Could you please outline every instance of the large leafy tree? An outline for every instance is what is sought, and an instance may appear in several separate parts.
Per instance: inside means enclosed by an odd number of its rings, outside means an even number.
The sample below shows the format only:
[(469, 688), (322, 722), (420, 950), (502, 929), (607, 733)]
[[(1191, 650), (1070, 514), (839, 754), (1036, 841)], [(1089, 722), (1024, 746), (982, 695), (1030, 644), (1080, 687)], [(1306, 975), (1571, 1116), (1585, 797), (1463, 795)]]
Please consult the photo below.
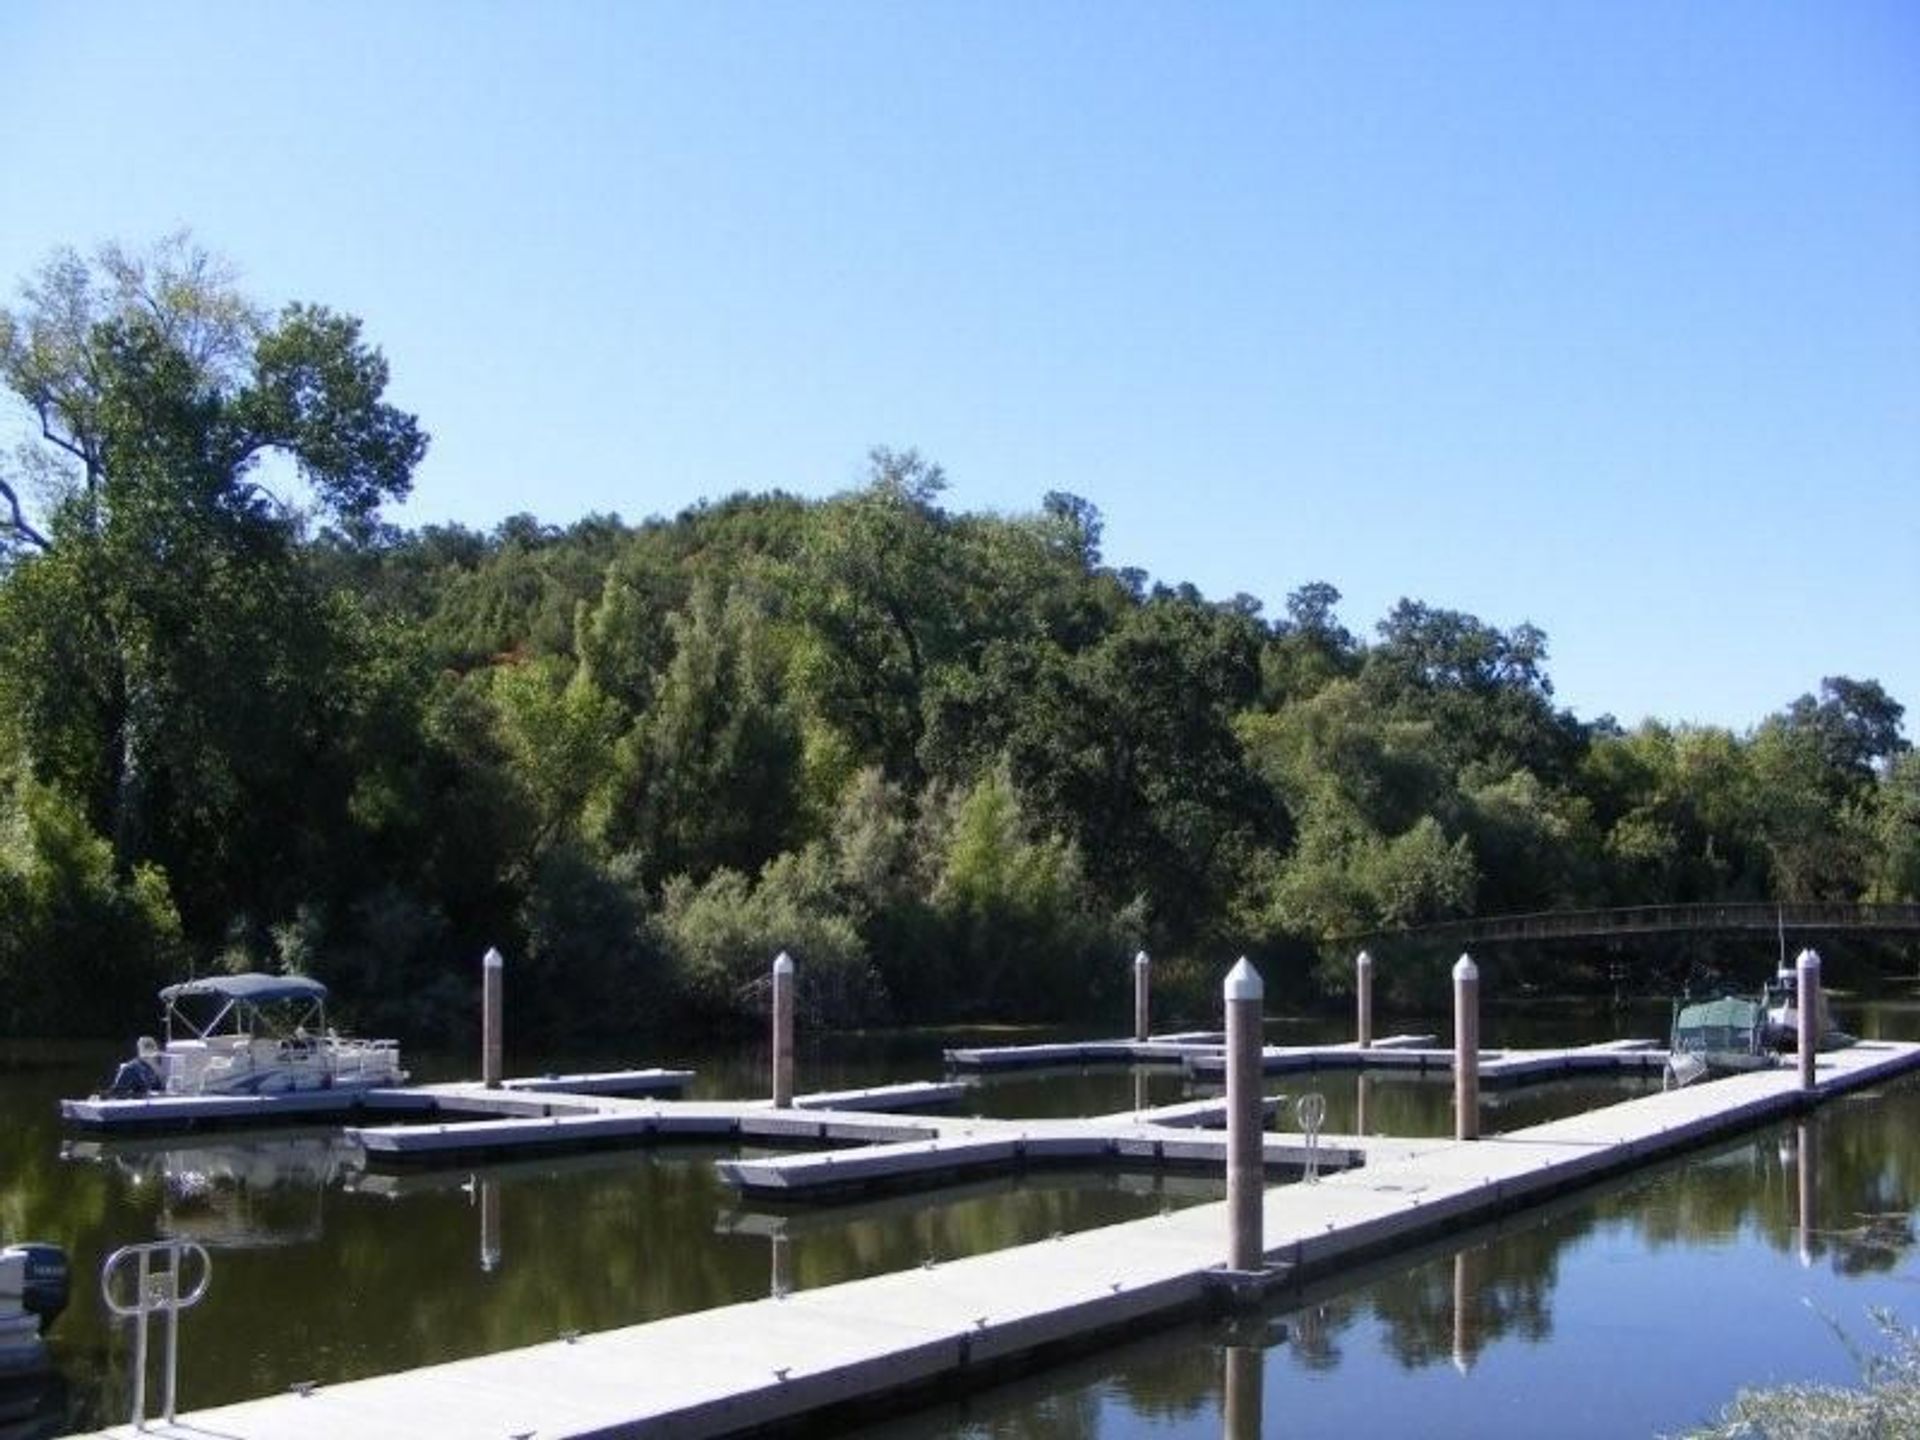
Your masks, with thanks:
[(224, 923), (219, 912), (286, 901), (321, 843), (316, 819), (340, 808), (339, 692), (327, 682), (343, 663), (335, 605), (314, 583), (297, 544), (311, 515), (353, 530), (371, 526), (381, 503), (404, 496), (427, 441), (415, 418), (384, 401), (388, 366), (351, 317), (299, 303), (270, 316), (238, 291), (227, 268), (182, 236), (140, 254), (109, 246), (90, 257), (61, 251), (21, 288), (18, 305), (0, 310), (0, 378), (29, 419), (29, 439), (3, 473), (0, 497), (0, 710), (19, 749), (9, 763), (77, 798), (124, 874), (143, 859), (161, 862), (186, 897), (189, 927)]

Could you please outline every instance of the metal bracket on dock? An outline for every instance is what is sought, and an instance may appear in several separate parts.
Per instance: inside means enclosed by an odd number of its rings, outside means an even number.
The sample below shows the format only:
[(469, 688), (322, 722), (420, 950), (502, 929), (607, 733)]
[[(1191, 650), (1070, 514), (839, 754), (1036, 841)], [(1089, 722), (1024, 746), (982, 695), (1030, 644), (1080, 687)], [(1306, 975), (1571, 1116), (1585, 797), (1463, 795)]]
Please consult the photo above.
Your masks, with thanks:
[(1274, 1263), (1255, 1270), (1236, 1270), (1224, 1266), (1204, 1272), (1203, 1278), (1208, 1291), (1223, 1309), (1239, 1310), (1257, 1307), (1287, 1282), (1293, 1271), (1292, 1264)]
[[(170, 1426), (176, 1418), (179, 1312), (196, 1304), (205, 1296), (211, 1280), (211, 1260), (203, 1245), (176, 1239), (124, 1246), (109, 1254), (101, 1270), (101, 1295), (108, 1310), (116, 1316), (135, 1320), (135, 1349), (131, 1424), (135, 1430), (144, 1431), (147, 1423), (145, 1390), (148, 1353), (148, 1319), (155, 1313), (164, 1313), (167, 1319), (164, 1364), (163, 1417)], [(127, 1298), (116, 1290), (116, 1278), (125, 1274), (131, 1264), (135, 1268), (134, 1294)], [(200, 1269), (192, 1287), (183, 1287), (182, 1280), (188, 1256), (195, 1258)], [(163, 1257), (164, 1265), (154, 1264)]]

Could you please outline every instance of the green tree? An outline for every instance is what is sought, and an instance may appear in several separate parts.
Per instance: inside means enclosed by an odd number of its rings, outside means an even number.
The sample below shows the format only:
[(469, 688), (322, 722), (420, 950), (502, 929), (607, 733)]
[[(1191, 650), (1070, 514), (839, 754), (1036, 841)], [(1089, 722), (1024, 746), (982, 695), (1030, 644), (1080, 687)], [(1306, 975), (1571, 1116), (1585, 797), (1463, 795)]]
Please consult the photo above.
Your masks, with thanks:
[(948, 483), (941, 469), (912, 451), (901, 453), (881, 448), (871, 452), (871, 479), (864, 490), (831, 501), (812, 515), (803, 547), (784, 578), (805, 637), (795, 657), (796, 678), (811, 707), (851, 739), (860, 759), (881, 764), (889, 775), (918, 779), (922, 695), (933, 669), (956, 653), (959, 620), (948, 517), (936, 502)]
[[(235, 910), (291, 909), (322, 816), (338, 814), (344, 792), (333, 736), (336, 608), (314, 585), (298, 548), (305, 508), (353, 527), (371, 523), (381, 502), (404, 495), (427, 440), (412, 417), (383, 402), (387, 366), (350, 316), (296, 304), (269, 318), (244, 298), (208, 254), (178, 238), (141, 257), (110, 246), (89, 261), (63, 251), (22, 289), (20, 306), (0, 311), (0, 378), (31, 414), (42, 443), (20, 467), (45, 499), (42, 524), (25, 518), (18, 485), (8, 484), (8, 567), (0, 600), (1, 699), (32, 775), (81, 800), (90, 824), (109, 840), (121, 876), (148, 858), (165, 866), (192, 934), (221, 931)], [(272, 455), (285, 462), (286, 474), (261, 468)]]
[(782, 661), (760, 605), (742, 588), (721, 596), (704, 582), (696, 587), (687, 609), (668, 619), (675, 650), (650, 711), (620, 744), (610, 806), (600, 830), (609, 849), (639, 851), (650, 880), (688, 873), (697, 880), (722, 867), (750, 874), (798, 841), (800, 817), (800, 731), (784, 695)]

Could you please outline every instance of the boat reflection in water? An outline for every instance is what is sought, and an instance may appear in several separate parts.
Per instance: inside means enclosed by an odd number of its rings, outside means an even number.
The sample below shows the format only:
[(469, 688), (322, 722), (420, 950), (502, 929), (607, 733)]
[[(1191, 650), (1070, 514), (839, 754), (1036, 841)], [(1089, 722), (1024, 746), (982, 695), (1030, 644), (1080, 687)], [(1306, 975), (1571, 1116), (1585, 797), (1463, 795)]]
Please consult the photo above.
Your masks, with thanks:
[(192, 1240), (210, 1249), (260, 1249), (315, 1241), (324, 1233), (325, 1191), (359, 1173), (364, 1161), (360, 1148), (337, 1130), (304, 1130), (210, 1140), (200, 1136), (135, 1139), (74, 1139), (63, 1142), (63, 1159), (106, 1165), (119, 1172), (132, 1188), (157, 1194), (157, 1230), (160, 1238)]

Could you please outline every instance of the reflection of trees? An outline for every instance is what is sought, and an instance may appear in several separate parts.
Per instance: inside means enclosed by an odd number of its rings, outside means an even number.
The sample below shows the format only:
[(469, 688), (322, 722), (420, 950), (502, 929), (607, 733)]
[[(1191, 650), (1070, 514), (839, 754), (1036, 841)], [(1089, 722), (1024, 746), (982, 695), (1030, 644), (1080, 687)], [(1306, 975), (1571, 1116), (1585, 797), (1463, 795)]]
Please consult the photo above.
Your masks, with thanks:
[[(1338, 1368), (1343, 1332), (1370, 1316), (1380, 1323), (1387, 1351), (1410, 1369), (1446, 1362), (1471, 1365), (1483, 1348), (1505, 1337), (1539, 1343), (1553, 1336), (1552, 1296), (1563, 1251), (1603, 1228), (1626, 1228), (1647, 1249), (1721, 1243), (1730, 1235), (1749, 1235), (1786, 1253), (1801, 1245), (1800, 1159), (1804, 1148), (1813, 1166), (1811, 1253), (1848, 1275), (1892, 1269), (1911, 1255), (1914, 1238), (1910, 1215), (1920, 1184), (1920, 1084), (1897, 1086), (1868, 1104), (1844, 1100), (1802, 1118), (1798, 1125), (1776, 1125), (1735, 1144), (1683, 1158), (1644, 1177), (1626, 1180), (1487, 1231), (1467, 1247), (1301, 1308), (1287, 1317), (1295, 1363), (1314, 1371)], [(1368, 1106), (1386, 1089), (1376, 1083)]]
[(1190, 1420), (1214, 1407), (1221, 1390), (1221, 1351), (1213, 1346), (1194, 1344), (1169, 1352), (1159, 1364), (1122, 1375), (1116, 1388), (1126, 1397), (1131, 1412), (1166, 1424)]
[[(1565, 1214), (1546, 1223), (1511, 1229), (1482, 1252), (1477, 1249), (1473, 1266), (1456, 1266), (1454, 1255), (1429, 1262), (1375, 1288), (1372, 1309), (1385, 1330), (1386, 1348), (1408, 1369), (1454, 1360), (1463, 1343), (1469, 1359), (1496, 1341), (1511, 1335), (1536, 1344), (1552, 1336), (1551, 1299), (1562, 1249), (1587, 1234), (1593, 1224), (1581, 1214)], [(1472, 1333), (1462, 1338), (1463, 1323)]]
[[(1907, 1217), (1920, 1184), (1920, 1089), (1909, 1083), (1872, 1099), (1843, 1099), (1802, 1119), (1813, 1140), (1814, 1211), (1808, 1248), (1812, 1257), (1826, 1256), (1835, 1271), (1849, 1275), (1889, 1270), (1901, 1261), (1913, 1241)], [(1798, 1248), (1801, 1242), (1798, 1126), (1775, 1126), (1748, 1141), (1681, 1162), (1652, 1181), (1657, 1203), (1649, 1204), (1644, 1186), (1603, 1196), (1596, 1207), (1609, 1222), (1629, 1224), (1651, 1248), (1676, 1243), (1690, 1244), (1738, 1233), (1752, 1234), (1784, 1253)]]

